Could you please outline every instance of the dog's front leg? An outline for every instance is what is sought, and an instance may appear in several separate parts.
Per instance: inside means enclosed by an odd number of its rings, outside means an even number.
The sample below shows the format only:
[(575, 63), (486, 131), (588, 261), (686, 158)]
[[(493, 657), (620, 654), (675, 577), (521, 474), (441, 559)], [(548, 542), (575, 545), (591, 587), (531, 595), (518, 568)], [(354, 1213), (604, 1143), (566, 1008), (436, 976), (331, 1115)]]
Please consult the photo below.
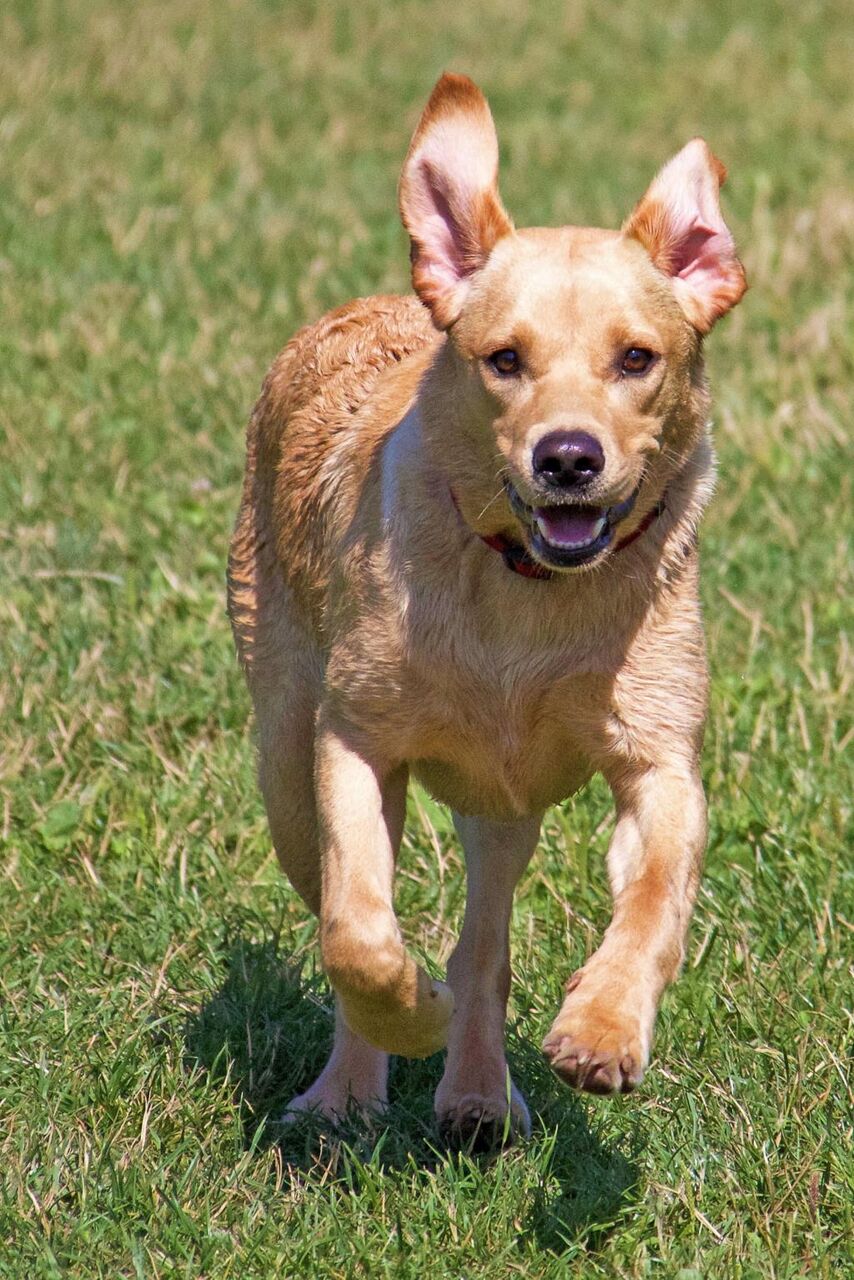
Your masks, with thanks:
[(455, 1013), (450, 1027), (445, 1071), (436, 1093), (435, 1108), (440, 1128), (450, 1139), (488, 1147), (501, 1139), (509, 1115), (509, 1130), (517, 1135), (530, 1133), (530, 1117), (523, 1097), (509, 1080), (505, 1055), (505, 1018), (511, 978), (508, 931), (515, 888), (536, 847), (540, 826), (539, 817), (504, 823), (454, 814), (455, 825), (465, 851), (467, 871), (467, 897), (462, 933), (448, 964), (448, 979), (455, 997)]
[(705, 794), (695, 766), (675, 764), (609, 778), (617, 803), (618, 818), (608, 855), (608, 870), (615, 902), (613, 918), (596, 953), (568, 980), (564, 1002), (543, 1047), (555, 1071), (568, 1083), (595, 1093), (627, 1092), (640, 1082), (648, 1061), (657, 1006), (664, 987), (677, 975), (683, 958), (685, 937), (697, 886), (707, 830)]
[(389, 1052), (415, 1057), (426, 1056), (445, 1046), (453, 1004), (451, 989), (432, 978), (407, 954), (393, 908), (393, 879), (396, 853), (401, 834), (407, 779), (406, 766), (370, 762), (356, 747), (349, 730), (330, 723), (322, 715), (317, 738), (316, 777), (322, 872), (320, 935), (324, 966), (339, 998), (341, 1011), (348, 1026), (372, 1045)]

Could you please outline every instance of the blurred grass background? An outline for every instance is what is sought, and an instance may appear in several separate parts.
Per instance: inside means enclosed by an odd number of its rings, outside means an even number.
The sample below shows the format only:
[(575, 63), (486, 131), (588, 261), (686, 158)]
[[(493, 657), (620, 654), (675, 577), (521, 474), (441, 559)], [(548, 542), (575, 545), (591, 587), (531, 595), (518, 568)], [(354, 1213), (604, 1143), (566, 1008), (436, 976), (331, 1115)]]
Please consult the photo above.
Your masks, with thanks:
[[(530, 1276), (841, 1277), (852, 1263), (850, 971), (854, 914), (850, 853), (850, 610), (854, 25), (848, 0), (683, 1), (647, 9), (615, 1), (520, 4), (242, 0), (6, 0), (0, 9), (0, 716), (2, 720), (0, 931), (0, 1275), (7, 1277)], [(248, 703), (224, 615), (223, 566), (242, 471), (242, 429), (266, 367), (293, 329), (354, 294), (408, 289), (407, 250), (395, 211), (396, 175), (419, 110), (444, 67), (470, 73), (490, 96), (502, 145), (502, 193), (517, 222), (618, 224), (662, 162), (699, 132), (731, 168), (723, 203), (747, 264), (752, 291), (709, 342), (722, 479), (703, 532), (703, 584), (714, 685), (704, 769), (713, 809), (710, 850), (684, 977), (665, 1001), (653, 1067), (639, 1096), (605, 1103), (571, 1097), (545, 1071), (536, 1052), (567, 975), (593, 946), (609, 916), (603, 865), (610, 805), (600, 784), (551, 815), (514, 912), (513, 1070), (538, 1114), (531, 1143), (490, 1163), (436, 1151), (429, 1110), (441, 1063), (395, 1064), (389, 1129), (340, 1143), (300, 1128), (279, 1144), (273, 1118), (321, 1064), (331, 1028), (330, 998), (314, 961), (314, 928), (275, 868), (255, 783)], [(458, 853), (446, 814), (415, 793), (401, 874), (399, 908), (412, 942), (440, 965), (450, 950), (464, 895)]]

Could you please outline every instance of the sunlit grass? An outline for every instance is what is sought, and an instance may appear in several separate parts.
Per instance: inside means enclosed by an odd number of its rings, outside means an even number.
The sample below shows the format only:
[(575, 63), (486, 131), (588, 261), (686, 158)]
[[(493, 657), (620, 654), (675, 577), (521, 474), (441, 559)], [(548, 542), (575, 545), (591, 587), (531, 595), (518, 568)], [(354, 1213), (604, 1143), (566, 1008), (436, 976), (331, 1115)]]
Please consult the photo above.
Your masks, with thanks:
[[(836, 1277), (847, 1273), (852, 1235), (850, 980), (854, 910), (850, 855), (850, 586), (852, 366), (851, 19), (846, 3), (622, 4), (399, 3), (10, 0), (0, 15), (0, 439), (0, 614), (2, 738), (0, 988), (0, 1275), (12, 1277), (527, 1276)], [(724, 201), (748, 267), (752, 291), (709, 344), (721, 481), (703, 533), (703, 590), (714, 683), (704, 768), (712, 805), (712, 838), (684, 976), (664, 1003), (653, 1067), (639, 1095), (605, 1103), (571, 1097), (547, 1073), (537, 1051), (568, 973), (593, 946), (609, 916), (602, 860), (610, 821), (607, 790), (599, 783), (550, 818), (516, 905), (510, 1044), (515, 1073), (537, 1113), (531, 1142), (489, 1164), (437, 1150), (430, 1105), (441, 1062), (395, 1063), (389, 1127), (334, 1143), (300, 1127), (282, 1139), (274, 1118), (321, 1064), (331, 1029), (330, 999), (317, 967), (313, 926), (275, 868), (255, 782), (248, 704), (224, 615), (223, 566), (242, 470), (242, 428), (267, 364), (296, 326), (354, 294), (407, 288), (406, 244), (395, 214), (395, 178), (418, 110), (443, 66), (470, 72), (490, 94), (503, 143), (503, 196), (519, 224), (566, 220), (617, 225), (663, 159), (701, 132), (731, 167)], [(402, 861), (398, 906), (413, 944), (439, 965), (447, 958), (463, 904), (460, 860), (446, 814), (415, 793)]]

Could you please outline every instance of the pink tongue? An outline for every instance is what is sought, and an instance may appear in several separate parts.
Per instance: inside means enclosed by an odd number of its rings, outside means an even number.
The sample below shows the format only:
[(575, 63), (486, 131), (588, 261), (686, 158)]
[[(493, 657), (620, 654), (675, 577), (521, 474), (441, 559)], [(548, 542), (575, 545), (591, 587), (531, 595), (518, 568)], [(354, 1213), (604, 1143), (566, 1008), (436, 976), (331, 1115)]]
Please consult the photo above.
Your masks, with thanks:
[(597, 526), (603, 513), (597, 509), (584, 509), (561, 507), (536, 508), (534, 514), (546, 537), (549, 541), (560, 544), (582, 544), (593, 540), (598, 534)]

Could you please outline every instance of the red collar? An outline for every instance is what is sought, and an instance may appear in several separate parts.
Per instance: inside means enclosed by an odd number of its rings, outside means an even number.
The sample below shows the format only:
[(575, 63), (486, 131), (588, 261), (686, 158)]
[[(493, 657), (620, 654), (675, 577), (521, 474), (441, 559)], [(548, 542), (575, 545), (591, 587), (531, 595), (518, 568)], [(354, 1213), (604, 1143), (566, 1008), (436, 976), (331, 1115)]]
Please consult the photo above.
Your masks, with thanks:
[[(523, 577), (542, 580), (548, 580), (555, 577), (555, 573), (534, 559), (520, 543), (515, 543), (500, 533), (488, 536), (478, 535), (485, 544), (502, 555), (507, 568)], [(665, 510), (665, 493), (643, 518), (635, 529), (618, 541), (614, 549), (614, 553), (621, 551), (643, 535)], [(459, 513), (459, 508), (455, 494), (451, 491), (452, 500)]]
[(524, 577), (543, 580), (550, 579), (554, 576), (552, 571), (534, 559), (521, 544), (512, 542), (501, 533), (488, 536), (478, 535), (485, 544), (502, 554), (506, 566), (514, 572)]

